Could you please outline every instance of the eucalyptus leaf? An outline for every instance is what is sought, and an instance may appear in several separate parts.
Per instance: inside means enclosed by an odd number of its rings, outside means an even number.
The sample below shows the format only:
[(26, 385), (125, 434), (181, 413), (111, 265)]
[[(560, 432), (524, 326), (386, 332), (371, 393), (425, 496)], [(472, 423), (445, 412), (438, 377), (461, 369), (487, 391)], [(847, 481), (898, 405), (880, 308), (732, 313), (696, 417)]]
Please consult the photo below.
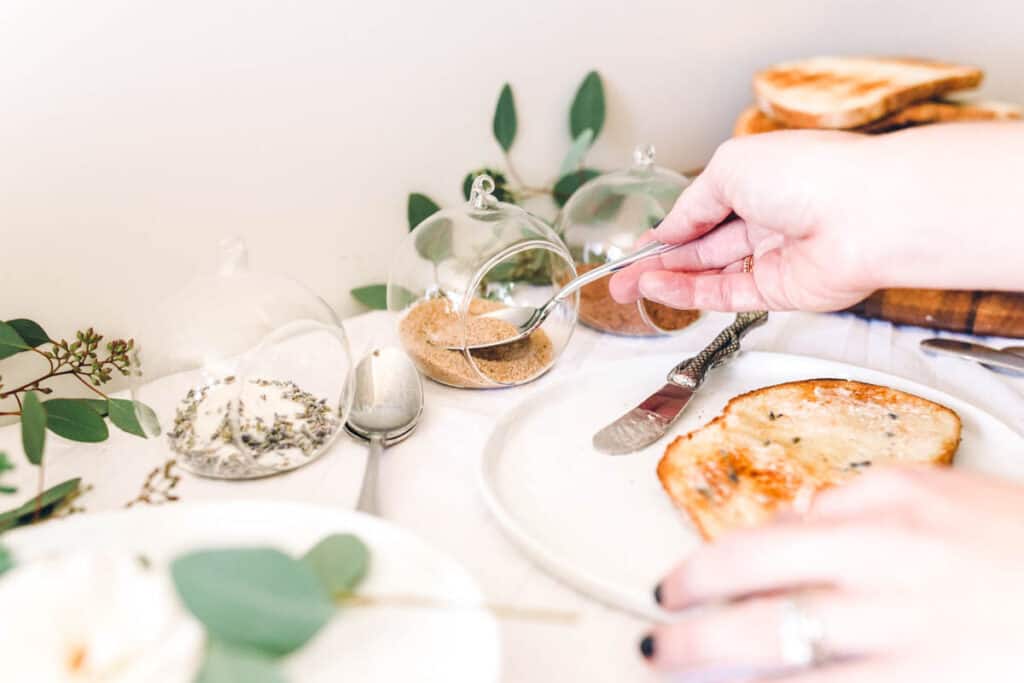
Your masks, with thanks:
[(443, 218), (432, 224), (428, 230), (415, 235), (415, 246), (419, 254), (424, 258), (436, 264), (448, 258), (452, 253), (452, 224), (449, 219)]
[(109, 405), (107, 400), (103, 399), (80, 399), (83, 401), (91, 408), (95, 411), (102, 417), (107, 417), (109, 414)]
[(285, 679), (275, 659), (257, 651), (232, 646), (210, 637), (208, 640), (203, 662), (195, 683), (285, 683)]
[(333, 614), (333, 602), (315, 574), (307, 565), (276, 550), (266, 547), (192, 552), (175, 559), (171, 566), (172, 577), (182, 601), (212, 637), (238, 647), (253, 649), (276, 656), (285, 655), (301, 647), (320, 630)]
[(584, 168), (561, 177), (556, 183), (553, 189), (554, 198), (559, 207), (564, 206), (570, 197), (586, 182), (601, 175), (601, 172), (593, 169)]
[(0, 575), (13, 568), (14, 564), (13, 559), (9, 551), (4, 547), (0, 545)]
[(47, 413), (34, 391), (26, 392), (22, 399), (21, 432), (23, 446), (26, 456), (30, 463), (37, 466), (42, 463), (45, 441), (47, 422)]
[(17, 331), (11, 324), (0, 321), (0, 360), (28, 350), (31, 348), (24, 340)]
[(18, 526), (33, 522), (38, 508), (40, 518), (44, 518), (50, 515), (56, 507), (62, 503), (67, 497), (78, 491), (81, 481), (79, 477), (61, 483), (47, 490), (18, 507), (0, 514), (0, 532)]
[(5, 452), (0, 452), (0, 473), (14, 469), (14, 465), (9, 459)]
[(387, 310), (387, 285), (383, 284), (373, 284), (352, 289), (350, 294), (358, 301), (369, 308), (375, 310)]
[(121, 399), (108, 399), (108, 411), (111, 422), (121, 430), (139, 437), (146, 438), (151, 434), (158, 435), (160, 430), (157, 418), (153, 410), (141, 402)]
[(517, 130), (517, 117), (513, 94), (510, 86), (507, 82), (502, 88), (495, 111), (492, 127), (494, 136), (503, 150), (507, 153), (513, 144)]
[(310, 567), (317, 576), (328, 593), (334, 598), (350, 593), (362, 580), (366, 574), (369, 563), (369, 552), (365, 544), (356, 536), (349, 534), (334, 534), (325, 538), (318, 543), (303, 556), (302, 561)]
[(8, 485), (0, 485), (0, 494), (10, 495), (15, 493), (18, 491), (17, 487)]
[(579, 169), (587, 152), (588, 152), (592, 144), (594, 137), (593, 129), (587, 128), (575, 139), (562, 163), (559, 172), (559, 177), (566, 175)]
[(107, 439), (109, 435), (109, 430), (104, 420), (90, 405), (87, 400), (79, 399), (65, 399), (59, 398), (48, 400), (42, 404), (47, 414), (47, 425), (49, 430), (63, 437), (74, 441), (92, 443), (101, 442)]
[(605, 119), (605, 98), (602, 81), (597, 71), (591, 71), (584, 79), (577, 91), (570, 110), (570, 131), (574, 141), (585, 130), (589, 128), (593, 131), (593, 139), (597, 139), (603, 127)]
[(7, 321), (7, 324), (14, 328), (25, 343), (30, 347), (34, 348), (51, 341), (48, 335), (38, 323), (28, 319), (15, 319)]
[(411, 193), (408, 198), (407, 207), (407, 218), (410, 231), (414, 229), (424, 220), (440, 210), (440, 208), (435, 202), (425, 195), (418, 193)]

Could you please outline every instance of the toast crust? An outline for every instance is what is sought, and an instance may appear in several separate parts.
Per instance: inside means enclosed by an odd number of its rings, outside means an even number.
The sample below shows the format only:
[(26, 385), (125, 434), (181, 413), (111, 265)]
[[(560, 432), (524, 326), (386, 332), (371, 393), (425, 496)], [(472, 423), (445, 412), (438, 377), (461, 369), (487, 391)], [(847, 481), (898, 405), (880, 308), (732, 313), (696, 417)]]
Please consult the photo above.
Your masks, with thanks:
[[(909, 462), (950, 465), (960, 442), (961, 421), (954, 411), (931, 401), (887, 387), (840, 379), (813, 379), (765, 387), (731, 398), (721, 413), (704, 426), (680, 436), (668, 445), (657, 467), (657, 475), (670, 499), (687, 514), (706, 541), (731, 529), (760, 524), (803, 494), (841, 484), (854, 477), (874, 460), (880, 463)], [(798, 434), (812, 434), (814, 425), (825, 435), (843, 429), (843, 423), (829, 424), (828, 419), (845, 420), (850, 406), (890, 417), (896, 426), (902, 414), (906, 428), (924, 424), (935, 427), (942, 439), (933, 439), (925, 453), (878, 453), (878, 457), (836, 460), (832, 451), (810, 436), (802, 443)], [(769, 413), (764, 407), (784, 398), (787, 413), (810, 405), (813, 409), (801, 424), (800, 416)], [(921, 440), (922, 435), (916, 432), (899, 435), (908, 442)], [(843, 404), (833, 410), (828, 402), (840, 396)], [(840, 449), (849, 447), (848, 442), (840, 442)]]
[(780, 64), (757, 73), (754, 78), (754, 91), (758, 109), (789, 127), (851, 129), (866, 125), (904, 108), (913, 103), (953, 91), (976, 87), (984, 76), (980, 69), (915, 58), (817, 58)]

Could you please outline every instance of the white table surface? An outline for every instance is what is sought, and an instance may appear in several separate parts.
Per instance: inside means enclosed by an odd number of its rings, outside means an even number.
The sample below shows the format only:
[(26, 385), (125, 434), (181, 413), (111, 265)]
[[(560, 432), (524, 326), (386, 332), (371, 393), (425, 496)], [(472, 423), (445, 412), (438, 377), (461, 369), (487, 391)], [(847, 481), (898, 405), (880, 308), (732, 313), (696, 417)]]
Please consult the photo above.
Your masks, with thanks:
[[(508, 621), (501, 623), (504, 682), (577, 681), (653, 681), (661, 679), (645, 667), (635, 646), (647, 627), (643, 621), (590, 600), (539, 571), (505, 537), (489, 515), (477, 490), (477, 463), (494, 419), (551, 382), (599, 364), (647, 353), (685, 352), (701, 348), (732, 316), (711, 313), (677, 337), (641, 340), (602, 335), (580, 327), (554, 370), (533, 384), (513, 389), (485, 391), (455, 390), (427, 381), (425, 415), (414, 437), (386, 452), (381, 469), (381, 505), (384, 518), (408, 528), (461, 562), (478, 581), (490, 602), (575, 611), (580, 617), (572, 626)], [(846, 315), (793, 314), (777, 314), (743, 341), (746, 348), (803, 354), (855, 364), (913, 379), (983, 407), (1019, 432), (1024, 432), (1024, 379), (955, 359), (927, 357), (918, 352), (918, 341), (934, 333)], [(84, 447), (48, 434), (46, 480), (51, 483), (79, 475), (92, 487), (79, 501), (89, 512), (119, 508), (136, 495), (143, 478), (163, 460), (139, 440), (114, 430), (108, 442)], [(226, 482), (198, 479), (186, 473), (177, 490), (183, 500), (242, 498), (285, 499), (352, 507), (356, 496), (364, 454), (360, 446), (343, 438), (322, 459), (289, 474), (251, 482)], [(375, 311), (345, 322), (354, 353), (396, 343), (395, 322), (389, 314)], [(35, 491), (35, 471), (22, 460), (18, 427), (0, 428), (0, 450), (6, 450), (18, 467), (4, 479), (20, 487), (19, 494), (1, 499), (11, 507)], [(1013, 341), (992, 339), (996, 345)]]

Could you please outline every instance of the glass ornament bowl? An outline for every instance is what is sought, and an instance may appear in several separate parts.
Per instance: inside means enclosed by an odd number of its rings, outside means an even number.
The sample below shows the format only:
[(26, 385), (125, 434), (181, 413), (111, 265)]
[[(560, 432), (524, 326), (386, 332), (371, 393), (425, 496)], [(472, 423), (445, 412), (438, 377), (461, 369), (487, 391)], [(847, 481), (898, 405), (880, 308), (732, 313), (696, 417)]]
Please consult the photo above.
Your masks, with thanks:
[(552, 227), (516, 205), (497, 201), (493, 194), (496, 185), (488, 175), (475, 177), (467, 204), (437, 212), (420, 223), (405, 239), (392, 258), (387, 293), (388, 310), (397, 313), (400, 343), (424, 375), (440, 383), (459, 388), (499, 388), (519, 385), (536, 379), (551, 368), (568, 343), (577, 321), (578, 293), (565, 297), (539, 329), (524, 340), (487, 350), (447, 349), (480, 339), (499, 339), (512, 335), (506, 324), (480, 315), (507, 306), (540, 305), (560, 290), (576, 273), (571, 255)]
[(197, 475), (224, 479), (248, 479), (268, 476), (306, 465), (325, 453), (342, 430), (351, 404), (351, 359), (347, 337), (335, 313), (325, 302), (296, 281), (283, 276), (249, 270), (245, 245), (236, 238), (221, 243), (219, 270), (197, 278), (151, 311), (138, 336), (142, 375), (132, 388), (133, 398), (154, 409), (160, 432), (155, 441), (163, 454)]
[[(654, 146), (638, 146), (633, 152), (633, 165), (625, 169), (601, 175), (582, 185), (567, 201), (560, 214), (556, 229), (564, 240), (580, 273), (585, 272), (601, 264), (629, 254), (635, 247), (636, 240), (663, 219), (690, 181), (683, 175), (656, 165)], [(692, 324), (700, 315), (695, 311), (680, 311), (642, 298), (635, 304), (619, 304), (612, 299), (608, 287), (608, 277), (583, 287), (578, 318), (584, 325), (603, 332), (632, 336), (656, 336), (678, 332)]]

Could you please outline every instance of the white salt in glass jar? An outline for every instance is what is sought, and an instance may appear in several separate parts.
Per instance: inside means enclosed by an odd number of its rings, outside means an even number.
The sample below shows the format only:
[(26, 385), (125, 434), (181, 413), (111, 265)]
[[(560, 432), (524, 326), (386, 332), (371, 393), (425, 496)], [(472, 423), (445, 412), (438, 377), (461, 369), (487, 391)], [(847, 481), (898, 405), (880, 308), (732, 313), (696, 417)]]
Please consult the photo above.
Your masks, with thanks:
[(516, 386), (536, 379), (552, 367), (571, 337), (577, 320), (578, 293), (561, 300), (543, 325), (524, 340), (488, 349), (468, 350), (465, 343), (491, 337), (493, 341), (509, 336), (511, 331), (494, 321), (480, 320), (478, 315), (508, 306), (540, 306), (576, 275), (572, 259), (564, 243), (547, 223), (517, 206), (497, 201), (493, 195), (494, 181), (483, 174), (474, 180), (470, 200), (462, 206), (437, 212), (421, 222), (398, 247), (391, 263), (387, 297), (388, 309), (398, 314), (399, 334), (402, 345), (424, 375), (440, 383), (461, 388), (492, 388)]
[(157, 449), (186, 469), (203, 476), (228, 479), (248, 479), (272, 475), (305, 465), (326, 452), (342, 429), (351, 404), (350, 383), (352, 364), (345, 332), (333, 310), (324, 301), (291, 278), (250, 270), (245, 245), (236, 238), (221, 243), (218, 271), (197, 278), (148, 313), (137, 338), (142, 374), (133, 388), (133, 399), (154, 410), (155, 417), (137, 408)]

